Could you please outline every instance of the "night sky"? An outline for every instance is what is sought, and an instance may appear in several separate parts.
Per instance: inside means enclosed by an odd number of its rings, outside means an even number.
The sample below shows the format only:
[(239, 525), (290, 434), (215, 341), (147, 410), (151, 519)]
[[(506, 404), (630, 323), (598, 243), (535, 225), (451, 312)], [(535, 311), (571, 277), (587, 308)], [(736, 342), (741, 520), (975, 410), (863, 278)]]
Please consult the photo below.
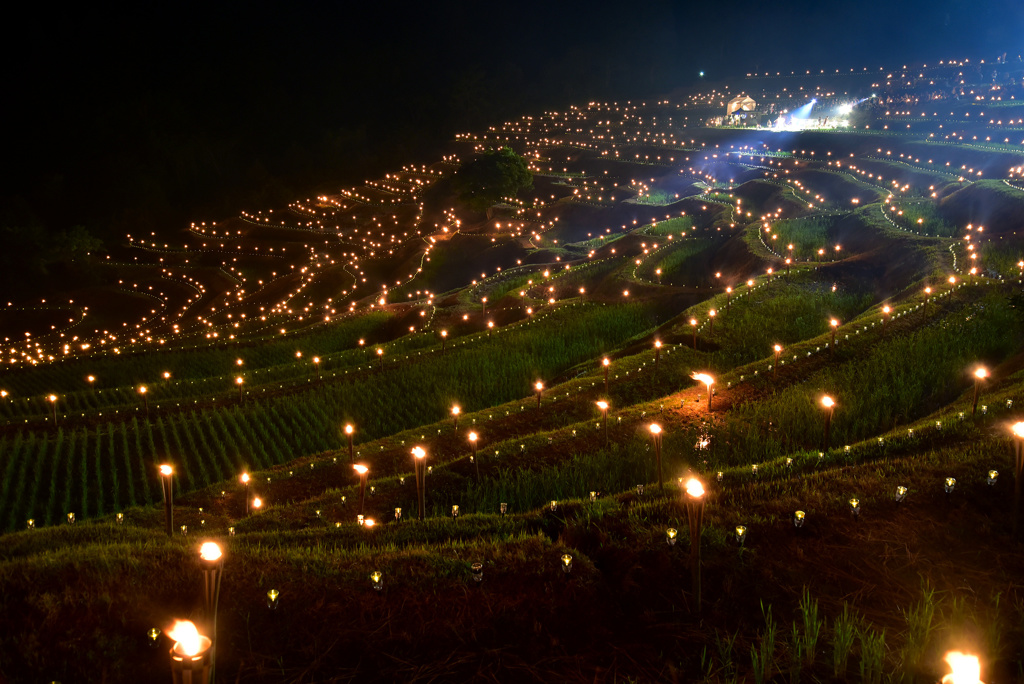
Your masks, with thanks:
[(579, 2), (424, 2), (410, 8), (404, 3), (260, 4), (191, 8), (184, 5), (139, 3), (116, 12), (94, 5), (33, 4), (18, 22), (8, 21), (2, 39), (6, 127), (0, 195), (0, 225), (36, 224), (52, 231), (79, 224), (108, 239), (140, 230), (171, 231), (193, 220), (210, 220), (378, 174), (407, 162), (430, 162), (452, 134), (555, 106), (588, 101), (662, 95), (694, 83), (701, 69), (712, 82), (755, 70), (868, 67), (946, 58), (987, 58), (1024, 52), (1024, 4), (1014, 0), (910, 2), (679, 2), (657, 0), (641, 3)]

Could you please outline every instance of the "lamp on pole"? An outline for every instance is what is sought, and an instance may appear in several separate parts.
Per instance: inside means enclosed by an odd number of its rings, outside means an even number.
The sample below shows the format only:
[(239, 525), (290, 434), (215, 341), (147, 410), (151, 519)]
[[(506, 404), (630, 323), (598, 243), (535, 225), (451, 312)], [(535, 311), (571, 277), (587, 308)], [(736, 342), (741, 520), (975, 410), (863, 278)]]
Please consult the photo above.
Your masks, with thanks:
[(166, 532), (169, 537), (173, 537), (173, 468), (168, 464), (162, 464), (159, 468), (165, 511), (165, 526)]
[(362, 516), (364, 512), (365, 491), (368, 469), (365, 465), (359, 464), (354, 464), (353, 467), (358, 474), (360, 479), (359, 502), (359, 515)]
[(712, 402), (712, 386), (715, 381), (713, 377), (707, 374), (701, 373), (697, 373), (692, 376), (692, 378), (704, 384), (707, 388), (708, 406), (708, 412), (710, 415), (712, 408), (711, 404)]
[(829, 449), (830, 437), (830, 427), (835, 405), (835, 401), (830, 396), (826, 395), (821, 398), (821, 404), (825, 411), (825, 425), (824, 434), (823, 453), (827, 453)]
[(659, 491), (664, 492), (663, 484), (661, 450), (661, 441), (662, 429), (659, 424), (653, 423), (649, 427), (652, 437), (654, 443), (658, 478), (659, 486)]
[(975, 381), (974, 386), (974, 391), (972, 407), (972, 418), (976, 415), (977, 406), (980, 393), (980, 383), (988, 377), (988, 370), (984, 367), (978, 367), (974, 372)]
[(424, 510), (425, 470), (424, 466), (426, 453), (421, 447), (417, 446), (412, 449), (412, 454), (414, 458), (414, 464), (417, 486), (418, 518), (421, 522), (424, 518)]
[(697, 613), (701, 611), (701, 558), (700, 541), (704, 510), (705, 498), (705, 491), (701, 482), (697, 478), (692, 478), (686, 482), (686, 502), (691, 542), (691, 559), (692, 587)]

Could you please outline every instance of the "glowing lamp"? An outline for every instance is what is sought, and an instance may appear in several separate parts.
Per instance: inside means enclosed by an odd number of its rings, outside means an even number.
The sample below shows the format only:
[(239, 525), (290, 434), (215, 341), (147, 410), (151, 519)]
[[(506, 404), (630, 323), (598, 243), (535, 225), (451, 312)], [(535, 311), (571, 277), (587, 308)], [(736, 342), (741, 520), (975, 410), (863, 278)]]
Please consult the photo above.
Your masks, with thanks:
[(686, 483), (686, 494), (694, 498), (701, 498), (705, 493), (703, 485), (697, 478), (691, 478)]
[(943, 677), (942, 684), (982, 684), (980, 677), (981, 670), (979, 658), (974, 655), (967, 654), (957, 651), (950, 651), (945, 655), (944, 660), (951, 667), (951, 672)]
[(678, 531), (674, 528), (668, 528), (666, 531), (666, 540), (669, 546), (673, 546), (676, 544)]

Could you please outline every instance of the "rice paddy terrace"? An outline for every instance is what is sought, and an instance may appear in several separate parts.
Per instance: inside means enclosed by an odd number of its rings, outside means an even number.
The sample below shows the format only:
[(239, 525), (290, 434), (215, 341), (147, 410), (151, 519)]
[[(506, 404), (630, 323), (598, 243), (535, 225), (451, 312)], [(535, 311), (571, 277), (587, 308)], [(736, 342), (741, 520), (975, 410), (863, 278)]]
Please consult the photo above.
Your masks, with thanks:
[[(207, 625), (198, 545), (217, 540), (225, 555), (216, 631), (216, 674), (225, 681), (866, 681), (934, 681), (947, 671), (941, 655), (952, 648), (981, 655), (985, 682), (1024, 679), (1024, 552), (1015, 512), (1024, 436), (1012, 433), (1024, 406), (1024, 93), (1021, 66), (945, 62), (877, 71), (764, 74), (659, 101), (586, 103), (455, 136), (444, 157), (284, 206), (256, 208), (167, 235), (129, 235), (99, 260), (106, 284), (0, 308), (0, 681), (160, 681), (169, 667), (165, 629), (176, 617)], [(504, 145), (528, 160), (534, 185), (479, 214), (460, 204), (450, 181), (464, 162)], [(709, 125), (740, 92), (777, 108), (857, 102), (848, 126), (806, 125), (797, 130)], [(173, 487), (173, 522), (161, 503)]]

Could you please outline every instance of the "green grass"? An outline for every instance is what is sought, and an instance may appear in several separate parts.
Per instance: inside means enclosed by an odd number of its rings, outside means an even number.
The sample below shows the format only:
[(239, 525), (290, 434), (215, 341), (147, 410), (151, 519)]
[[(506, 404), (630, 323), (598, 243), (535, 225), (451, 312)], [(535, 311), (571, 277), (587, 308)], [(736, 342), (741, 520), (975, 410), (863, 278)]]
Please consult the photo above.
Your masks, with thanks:
[(824, 249), (827, 257), (831, 257), (835, 240), (830, 232), (841, 217), (828, 215), (813, 215), (794, 219), (785, 219), (772, 224), (772, 232), (780, 237), (776, 240), (771, 241), (776, 250), (780, 253), (789, 253), (788, 245), (793, 244), (792, 254), (794, 258), (804, 260), (816, 260), (820, 258), (818, 253), (819, 249)]

